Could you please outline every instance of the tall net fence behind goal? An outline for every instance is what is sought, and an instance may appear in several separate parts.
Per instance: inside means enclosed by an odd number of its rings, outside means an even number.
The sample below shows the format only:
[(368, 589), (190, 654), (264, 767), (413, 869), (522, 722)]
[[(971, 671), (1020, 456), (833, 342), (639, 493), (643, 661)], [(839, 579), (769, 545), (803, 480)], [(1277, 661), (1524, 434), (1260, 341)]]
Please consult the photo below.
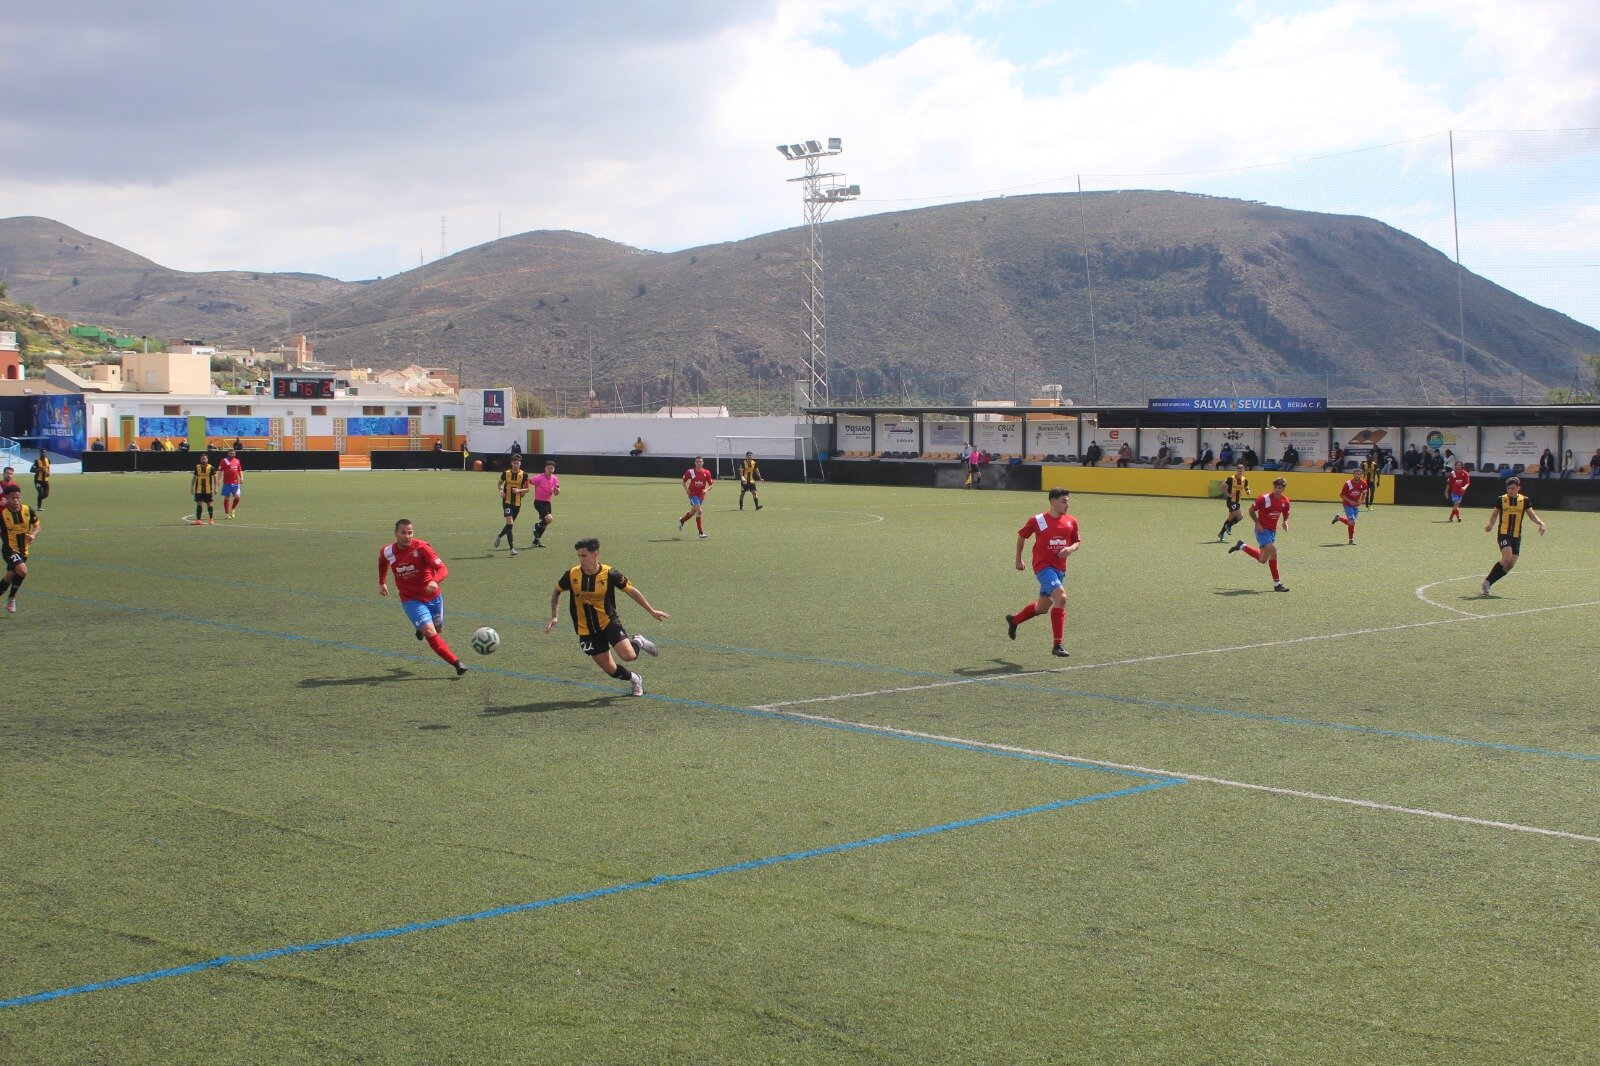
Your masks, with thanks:
[(745, 452), (750, 451), (758, 461), (766, 459), (798, 460), (803, 481), (809, 482), (812, 465), (811, 448), (815, 445), (809, 436), (726, 436), (720, 435), (715, 438), (713, 473), (718, 478), (732, 478), (737, 476)]

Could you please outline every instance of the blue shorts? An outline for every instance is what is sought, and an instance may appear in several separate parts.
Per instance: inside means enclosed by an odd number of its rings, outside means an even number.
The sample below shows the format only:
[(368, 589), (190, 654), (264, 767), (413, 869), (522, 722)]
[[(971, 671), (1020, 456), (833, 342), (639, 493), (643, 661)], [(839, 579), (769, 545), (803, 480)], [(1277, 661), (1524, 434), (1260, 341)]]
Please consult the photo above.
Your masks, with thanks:
[(1048, 597), (1052, 595), (1054, 590), (1063, 586), (1064, 578), (1064, 571), (1060, 569), (1047, 567), (1036, 572), (1041, 596)]
[(431, 601), (426, 602), (410, 600), (403, 600), (401, 605), (406, 615), (416, 629), (420, 629), (431, 622), (436, 628), (442, 623), (444, 616), (442, 593)]
[(1276, 535), (1276, 531), (1258, 531), (1255, 535), (1257, 541), (1258, 547), (1263, 547), (1275, 543)]
[(1360, 509), (1358, 506), (1344, 505), (1344, 513), (1346, 518), (1353, 522), (1359, 519)]
[(242, 486), (240, 483), (225, 483), (221, 485), (221, 494), (223, 498), (228, 498), (237, 497), (240, 493)]
[(690, 495), (688, 499), (691, 506), (694, 507), (699, 507), (703, 505), (703, 497), (698, 497)]
[(1461, 502), (1464, 497), (1461, 495), (1451, 494), (1449, 497), (1453, 506), (1459, 507)]

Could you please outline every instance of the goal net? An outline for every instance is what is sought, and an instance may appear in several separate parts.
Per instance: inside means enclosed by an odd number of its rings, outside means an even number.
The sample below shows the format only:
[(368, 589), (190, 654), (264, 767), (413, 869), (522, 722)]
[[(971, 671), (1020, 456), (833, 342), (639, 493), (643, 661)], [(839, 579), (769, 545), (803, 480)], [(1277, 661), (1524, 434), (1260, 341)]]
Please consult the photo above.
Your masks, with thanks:
[(803, 481), (808, 482), (812, 459), (809, 453), (814, 443), (809, 436), (719, 436), (715, 438), (713, 469), (714, 476), (732, 478), (737, 475), (745, 452), (752, 452), (756, 459), (782, 459), (799, 461)]

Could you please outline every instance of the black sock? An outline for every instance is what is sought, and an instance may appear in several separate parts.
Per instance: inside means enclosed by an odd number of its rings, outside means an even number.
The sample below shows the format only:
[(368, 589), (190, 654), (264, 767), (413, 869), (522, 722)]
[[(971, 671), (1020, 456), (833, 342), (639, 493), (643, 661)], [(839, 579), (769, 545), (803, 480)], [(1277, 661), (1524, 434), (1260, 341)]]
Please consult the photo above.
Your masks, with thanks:
[(197, 505), (195, 513), (195, 521), (198, 523), (201, 519), (201, 506)]
[(620, 663), (612, 674), (613, 677), (622, 680), (632, 680), (633, 673), (627, 665)]
[(9, 598), (14, 600), (16, 597), (21, 585), (25, 579), (25, 575), (12, 575), (9, 580), (10, 591), (9, 592)]
[(9, 586), (11, 581), (9, 575), (5, 578), (0, 580), (0, 593), (4, 593)]
[(1488, 575), (1487, 580), (1491, 585), (1506, 575), (1506, 571), (1502, 563), (1497, 562)]

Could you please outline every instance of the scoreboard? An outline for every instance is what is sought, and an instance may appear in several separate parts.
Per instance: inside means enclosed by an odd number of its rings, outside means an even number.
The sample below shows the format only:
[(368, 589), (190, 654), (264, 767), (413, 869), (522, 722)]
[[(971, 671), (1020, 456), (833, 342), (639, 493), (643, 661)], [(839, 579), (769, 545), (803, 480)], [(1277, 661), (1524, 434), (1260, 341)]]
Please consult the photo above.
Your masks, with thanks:
[(330, 400), (334, 398), (335, 378), (331, 375), (308, 376), (274, 375), (272, 380), (273, 397), (279, 399)]

